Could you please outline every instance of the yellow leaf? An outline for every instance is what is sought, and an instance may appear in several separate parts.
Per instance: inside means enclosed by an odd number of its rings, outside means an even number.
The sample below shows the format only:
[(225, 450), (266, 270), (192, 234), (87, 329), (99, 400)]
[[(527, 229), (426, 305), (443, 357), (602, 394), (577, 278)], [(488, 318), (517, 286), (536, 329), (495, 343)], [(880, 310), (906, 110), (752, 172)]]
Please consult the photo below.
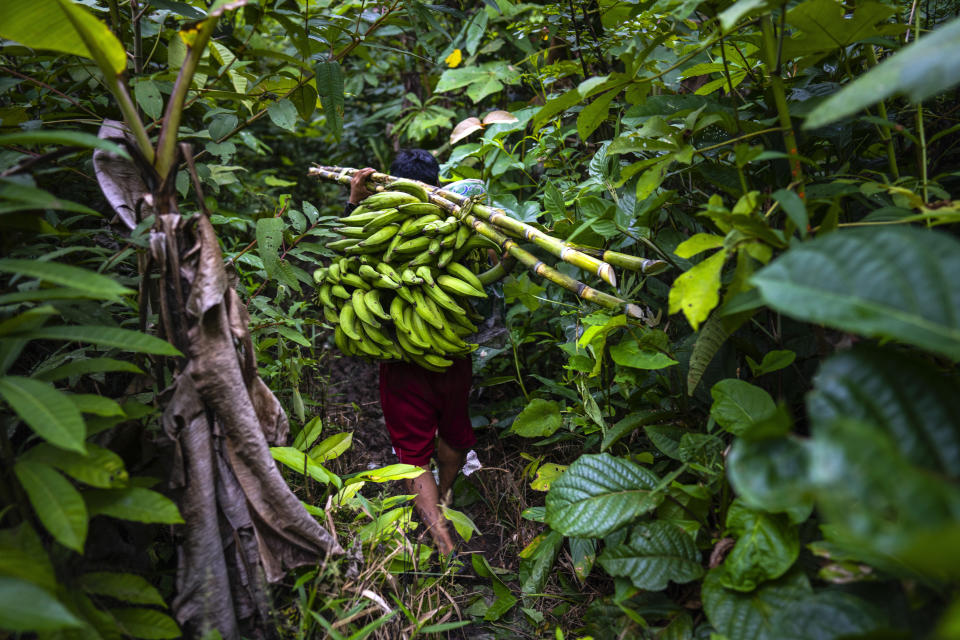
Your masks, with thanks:
[(450, 68), (454, 68), (458, 66), (462, 61), (462, 52), (458, 47), (449, 55), (444, 60)]

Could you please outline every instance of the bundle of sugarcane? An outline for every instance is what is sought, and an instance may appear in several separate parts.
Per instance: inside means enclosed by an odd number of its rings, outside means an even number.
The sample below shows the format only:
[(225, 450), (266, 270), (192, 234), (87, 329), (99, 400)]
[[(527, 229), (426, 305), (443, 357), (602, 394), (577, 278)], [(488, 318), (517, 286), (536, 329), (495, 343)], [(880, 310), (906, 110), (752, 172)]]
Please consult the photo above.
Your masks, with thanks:
[[(662, 271), (666, 266), (665, 261), (640, 258), (612, 251), (597, 251), (575, 246), (545, 233), (512, 217), (504, 210), (473, 202), (471, 199), (451, 191), (414, 181), (398, 179), (384, 173), (375, 173), (370, 176), (371, 183), (367, 185), (377, 191), (389, 190), (399, 181), (416, 184), (427, 192), (430, 202), (453, 215), (463, 224), (496, 244), (502, 252), (511, 256), (538, 275), (572, 292), (580, 298), (608, 308), (621, 310), (629, 316), (639, 319), (643, 317), (641, 309), (636, 305), (597, 290), (552, 268), (517, 244), (514, 239), (527, 240), (564, 261), (600, 278), (616, 288), (616, 276), (612, 264), (648, 275)], [(308, 174), (345, 184), (349, 183), (356, 169), (327, 166), (314, 166)]]

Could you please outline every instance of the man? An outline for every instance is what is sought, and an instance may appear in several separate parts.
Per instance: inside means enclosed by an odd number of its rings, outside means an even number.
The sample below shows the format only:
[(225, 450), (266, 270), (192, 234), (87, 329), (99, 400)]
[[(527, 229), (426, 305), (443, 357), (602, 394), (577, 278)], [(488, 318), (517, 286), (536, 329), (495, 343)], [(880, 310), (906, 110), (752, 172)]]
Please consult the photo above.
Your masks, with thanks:
[[(381, 362), (379, 386), (382, 410), (391, 441), (401, 462), (421, 467), (426, 471), (416, 478), (407, 480), (408, 492), (416, 494), (415, 505), (441, 554), (450, 555), (455, 546), (445, 519), (440, 508), (441, 496), (447, 496), (464, 462), (466, 453), (477, 442), (468, 415), (468, 398), (472, 380), (471, 358), (460, 358), (443, 372), (433, 372), (408, 362)], [(399, 151), (390, 169), (391, 175), (435, 185), (439, 182), (439, 165), (430, 153), (421, 149), (404, 149)], [(357, 172), (351, 180), (348, 213), (371, 193), (364, 185), (374, 169), (366, 168)], [(429, 469), (429, 460), (435, 454), (439, 470), (439, 487)]]

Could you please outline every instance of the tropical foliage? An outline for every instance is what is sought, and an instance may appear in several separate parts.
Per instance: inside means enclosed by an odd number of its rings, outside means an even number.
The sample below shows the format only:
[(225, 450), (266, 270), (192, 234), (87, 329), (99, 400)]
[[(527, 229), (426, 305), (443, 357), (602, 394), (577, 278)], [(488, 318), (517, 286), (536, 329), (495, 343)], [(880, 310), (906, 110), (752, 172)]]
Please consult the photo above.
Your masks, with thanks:
[[(960, 272), (957, 92), (960, 33), (956, 2), (839, 2), (835, 0), (703, 2), (449, 3), (270, 0), (208, 4), (196, 0), (7, 0), (0, 4), (0, 392), (3, 410), (0, 434), (0, 628), (50, 637), (178, 637), (174, 555), (185, 518), (167, 488), (174, 456), (160, 432), (176, 371), (191, 355), (159, 301), (194, 276), (146, 269), (163, 229), (154, 197), (127, 199), (120, 168), (149, 177), (143, 194), (165, 193), (184, 220), (208, 219), (249, 320), (251, 370), (274, 392), (293, 423), (294, 438), (270, 450), (309, 513), (335, 536), (360, 542), (346, 553), (294, 571), (272, 594), (271, 620), (256, 633), (303, 637), (397, 637), (448, 633), (465, 624), (495, 637), (783, 638), (952, 637), (960, 633), (960, 377)], [(481, 586), (444, 600), (450, 576), (426, 575), (413, 600), (361, 598), (430, 560), (410, 542), (410, 497), (380, 490), (411, 469), (328, 469), (352, 444), (347, 431), (325, 436), (331, 334), (311, 301), (313, 267), (333, 255), (324, 245), (343, 203), (337, 187), (306, 178), (310, 163), (385, 169), (401, 145), (434, 149), (447, 179), (483, 179), (491, 203), (587, 252), (607, 249), (666, 262), (661, 274), (621, 271), (618, 292), (599, 280), (588, 283), (641, 306), (643, 319), (596, 308), (520, 269), (502, 283), (507, 340), (475, 355), (476, 382), (486, 395), (475, 420), (527, 463), (507, 471), (525, 482), (512, 519), (515, 567), (500, 567), (475, 554), (472, 568)], [(447, 514), (465, 539), (476, 526), (461, 512)], [(352, 579), (357, 598), (336, 591)]]

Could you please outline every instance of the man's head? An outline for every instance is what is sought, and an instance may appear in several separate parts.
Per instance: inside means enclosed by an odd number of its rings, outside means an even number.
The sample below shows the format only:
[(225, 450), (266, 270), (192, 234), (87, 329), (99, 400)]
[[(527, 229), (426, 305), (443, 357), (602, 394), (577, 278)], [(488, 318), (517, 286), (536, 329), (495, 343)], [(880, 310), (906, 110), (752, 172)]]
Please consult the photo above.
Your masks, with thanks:
[(439, 181), (439, 165), (435, 158), (427, 151), (422, 149), (401, 149), (391, 165), (390, 174), (397, 177), (417, 180), (432, 185), (437, 185)]

